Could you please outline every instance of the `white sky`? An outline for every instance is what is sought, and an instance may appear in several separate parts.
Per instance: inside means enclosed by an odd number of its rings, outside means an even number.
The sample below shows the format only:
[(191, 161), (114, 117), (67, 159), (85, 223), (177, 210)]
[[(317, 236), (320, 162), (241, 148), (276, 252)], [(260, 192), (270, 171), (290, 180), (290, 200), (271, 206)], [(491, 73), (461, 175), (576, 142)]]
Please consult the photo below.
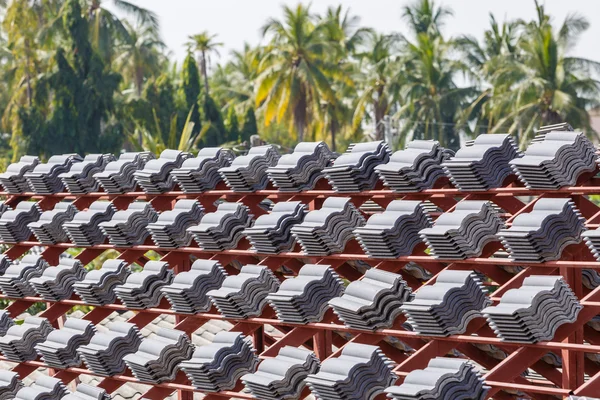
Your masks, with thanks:
[[(261, 42), (260, 28), (269, 17), (281, 18), (281, 5), (295, 6), (299, 1), (293, 0), (131, 0), (135, 3), (152, 10), (160, 16), (162, 37), (176, 60), (182, 60), (185, 56), (185, 43), (188, 36), (205, 30), (218, 35), (218, 41), (225, 43), (220, 54), (225, 61), (230, 50), (243, 48), (244, 41), (254, 45)], [(444, 32), (449, 35), (470, 34), (480, 38), (489, 25), (488, 13), (492, 12), (498, 21), (515, 18), (531, 19), (535, 16), (534, 0), (445, 0), (441, 3), (453, 9), (454, 17), (448, 17)], [(341, 4), (350, 8), (353, 14), (360, 16), (363, 25), (372, 27), (383, 33), (394, 32), (407, 33), (400, 16), (402, 7), (412, 2), (408, 0), (313, 0), (311, 8), (312, 12), (323, 12), (328, 6)], [(554, 17), (555, 22), (561, 22), (567, 14), (575, 12), (587, 17), (591, 27), (582, 36), (580, 41), (571, 54), (600, 61), (599, 47), (600, 35), (600, 0), (541, 0), (546, 6), (547, 12)], [(105, 6), (113, 10), (112, 0), (104, 0)]]

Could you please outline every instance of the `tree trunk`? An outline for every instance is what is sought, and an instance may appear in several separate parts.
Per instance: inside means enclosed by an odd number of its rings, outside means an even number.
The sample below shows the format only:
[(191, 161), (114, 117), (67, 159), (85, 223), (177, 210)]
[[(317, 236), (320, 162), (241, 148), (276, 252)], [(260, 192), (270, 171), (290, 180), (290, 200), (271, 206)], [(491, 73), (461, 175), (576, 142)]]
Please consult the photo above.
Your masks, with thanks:
[(135, 82), (136, 90), (138, 97), (142, 97), (143, 78), (144, 79), (142, 68), (138, 65), (135, 69)]
[(201, 64), (201, 71), (203, 76), (206, 96), (207, 95), (209, 94), (209, 88), (207, 72), (206, 55), (206, 53), (203, 49), (202, 53)]

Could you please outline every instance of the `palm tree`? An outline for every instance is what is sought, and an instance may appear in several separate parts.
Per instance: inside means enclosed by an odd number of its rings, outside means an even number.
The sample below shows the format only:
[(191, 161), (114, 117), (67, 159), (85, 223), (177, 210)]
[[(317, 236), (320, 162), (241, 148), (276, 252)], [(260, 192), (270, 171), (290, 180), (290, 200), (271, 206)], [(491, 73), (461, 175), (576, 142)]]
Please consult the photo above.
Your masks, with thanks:
[(446, 17), (453, 15), (451, 9), (444, 7), (436, 7), (435, 0), (416, 0), (413, 4), (403, 7), (402, 18), (408, 22), (408, 26), (414, 35), (424, 34), (433, 35), (440, 35), (440, 29), (443, 25)]
[(360, 17), (351, 15), (349, 7), (343, 13), (343, 7), (340, 5), (336, 7), (329, 7), (326, 12), (322, 20), (326, 25), (325, 33), (328, 39), (337, 44), (342, 51), (342, 56), (346, 57), (356, 52), (359, 46), (367, 40), (369, 35), (373, 33), (372, 29), (359, 26), (360, 22)]
[(157, 37), (155, 32), (152, 28), (142, 26), (134, 27), (125, 20), (127, 32), (125, 36), (117, 49), (119, 53), (115, 60), (115, 62), (123, 76), (131, 79), (136, 90), (136, 94), (141, 97), (144, 82), (148, 77), (160, 75), (162, 56), (160, 51), (165, 48), (164, 43)]
[(188, 48), (190, 51), (198, 53), (198, 62), (200, 65), (201, 73), (204, 79), (205, 93), (209, 94), (208, 71), (207, 67), (210, 63), (210, 54), (213, 53), (220, 55), (217, 48), (223, 46), (223, 43), (214, 41), (217, 35), (211, 35), (206, 31), (188, 37), (189, 41), (187, 43)]
[(256, 94), (256, 105), (264, 107), (264, 118), (267, 125), (274, 121), (287, 123), (294, 128), (298, 141), (302, 141), (309, 129), (311, 122), (319, 116), (321, 99), (334, 104), (338, 101), (328, 78), (335, 75), (342, 75), (341, 71), (334, 66), (326, 56), (329, 51), (337, 51), (334, 45), (324, 36), (325, 24), (318, 22), (310, 12), (309, 7), (299, 5), (295, 8), (284, 7), (284, 20), (269, 19), (262, 29), (264, 36), (271, 35), (272, 39), (266, 50), (260, 66), (261, 73), (258, 79), (258, 86)]
[(509, 111), (496, 124), (492, 131), (506, 131), (519, 134), (520, 144), (524, 145), (532, 136), (536, 127), (567, 121), (574, 125), (585, 129), (589, 134), (593, 132), (587, 110), (592, 106), (597, 105), (600, 94), (600, 82), (589, 75), (591, 71), (600, 72), (600, 63), (583, 58), (568, 56), (580, 34), (590, 26), (584, 17), (569, 14), (557, 32), (553, 28), (552, 23), (543, 6), (536, 2), (537, 20), (527, 23), (521, 22), (524, 31), (518, 43), (519, 56), (515, 59), (509, 59), (496, 67), (492, 77), (494, 82), (509, 82), (502, 91), (494, 91), (495, 106)]

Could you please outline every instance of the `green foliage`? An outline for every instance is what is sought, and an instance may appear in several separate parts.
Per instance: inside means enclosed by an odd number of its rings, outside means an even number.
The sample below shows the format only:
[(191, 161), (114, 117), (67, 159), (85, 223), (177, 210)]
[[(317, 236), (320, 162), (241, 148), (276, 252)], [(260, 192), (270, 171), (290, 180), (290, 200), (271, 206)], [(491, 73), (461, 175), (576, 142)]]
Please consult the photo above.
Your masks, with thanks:
[(243, 120), (243, 124), (240, 132), (239, 141), (242, 142), (248, 142), (252, 135), (258, 135), (258, 129), (257, 125), (256, 116), (253, 108), (251, 107), (247, 109), (247, 110)]
[(198, 66), (191, 53), (189, 53), (183, 63), (181, 75), (181, 91), (183, 95), (184, 105), (184, 110), (192, 110), (191, 120), (195, 125), (194, 134), (197, 134), (201, 130), (200, 116), (200, 112), (198, 104), (198, 100), (200, 96), (201, 88)]
[(240, 137), (240, 133), (238, 118), (234, 108), (230, 107), (228, 111), (226, 123), (227, 135), (227, 141), (231, 142), (232, 141), (237, 142)]
[(202, 106), (202, 122), (208, 126), (208, 127), (203, 133), (201, 140), (201, 145), (204, 147), (209, 147), (218, 146), (228, 141), (228, 132), (225, 126), (221, 112), (213, 98), (209, 95), (202, 95), (199, 100)]

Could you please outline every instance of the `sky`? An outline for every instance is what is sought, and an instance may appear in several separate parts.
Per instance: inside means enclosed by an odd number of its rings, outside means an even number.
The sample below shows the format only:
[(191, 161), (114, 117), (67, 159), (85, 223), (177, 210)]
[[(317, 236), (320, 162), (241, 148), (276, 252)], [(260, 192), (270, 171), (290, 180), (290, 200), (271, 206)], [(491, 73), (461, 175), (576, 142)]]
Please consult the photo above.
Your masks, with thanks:
[[(226, 61), (231, 50), (241, 50), (245, 42), (255, 45), (261, 43), (260, 29), (270, 17), (281, 18), (283, 5), (292, 6), (298, 4), (298, 0), (129, 0), (153, 11), (160, 17), (162, 38), (172, 53), (173, 58), (181, 62), (187, 52), (185, 46), (188, 36), (206, 30), (217, 35), (217, 39), (225, 45), (220, 50), (221, 58), (213, 61)], [(493, 13), (498, 21), (508, 20), (517, 18), (530, 19), (535, 17), (535, 7), (532, 0), (437, 0), (442, 4), (451, 8), (455, 15), (448, 18), (443, 32), (450, 36), (466, 34), (481, 38), (485, 29), (489, 28), (489, 12)], [(330, 6), (342, 4), (350, 8), (352, 13), (360, 17), (362, 25), (371, 27), (382, 33), (399, 32), (408, 33), (401, 19), (401, 10), (405, 5), (410, 4), (412, 0), (314, 0), (310, 2), (312, 12), (322, 12)], [(582, 36), (576, 48), (572, 49), (572, 55), (589, 58), (600, 61), (600, 0), (540, 0), (557, 23), (561, 23), (569, 13), (579, 13), (588, 19), (590, 27)], [(112, 0), (104, 0), (105, 6), (110, 9), (115, 10)]]

